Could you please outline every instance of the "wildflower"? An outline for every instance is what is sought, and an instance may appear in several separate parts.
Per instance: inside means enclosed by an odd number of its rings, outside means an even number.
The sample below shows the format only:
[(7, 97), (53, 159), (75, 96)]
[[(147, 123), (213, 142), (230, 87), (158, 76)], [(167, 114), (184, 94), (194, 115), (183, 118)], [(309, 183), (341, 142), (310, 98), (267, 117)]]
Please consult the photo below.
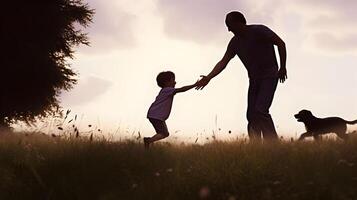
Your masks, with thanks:
[(307, 185), (313, 185), (315, 183), (313, 181), (309, 181), (308, 183), (307, 181)]
[(29, 143), (27, 143), (24, 148), (26, 148), (24, 149), (28, 151), (32, 150), (32, 145)]
[(46, 159), (40, 154), (38, 154), (36, 155), (38, 160), (43, 161)]
[(273, 185), (280, 185), (282, 183), (279, 181), (275, 181), (274, 180)]
[(158, 173), (157, 171), (155, 174), (156, 177), (159, 177), (160, 175), (159, 171)]
[(174, 171), (173, 170), (172, 168), (168, 168), (166, 171), (170, 173)]
[(227, 199), (230, 200), (235, 200), (237, 199), (233, 196), (231, 196)]
[(209, 197), (210, 193), (210, 189), (206, 186), (205, 186), (201, 188), (199, 192), (199, 196), (201, 199), (205, 199)]
[(138, 187), (138, 184), (134, 183), (132, 185), (132, 189), (134, 189)]
[(345, 165), (349, 163), (345, 160), (343, 158), (342, 160), (341, 158), (338, 162), (339, 165)]

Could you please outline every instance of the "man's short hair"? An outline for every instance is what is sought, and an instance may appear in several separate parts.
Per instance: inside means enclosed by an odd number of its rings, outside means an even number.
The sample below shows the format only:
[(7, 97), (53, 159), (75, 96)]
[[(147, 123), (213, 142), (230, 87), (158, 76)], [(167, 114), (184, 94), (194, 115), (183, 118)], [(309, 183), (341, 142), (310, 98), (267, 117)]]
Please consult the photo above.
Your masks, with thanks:
[(166, 83), (172, 79), (173, 78), (175, 78), (175, 74), (173, 72), (169, 71), (163, 71), (165, 72), (161, 72), (158, 74), (156, 79), (158, 86), (162, 88), (165, 87)]
[(225, 19), (226, 24), (228, 24), (232, 22), (239, 22), (245, 24), (246, 24), (246, 20), (244, 16), (241, 12), (235, 11), (233, 11), (229, 13), (226, 16), (226, 21)]

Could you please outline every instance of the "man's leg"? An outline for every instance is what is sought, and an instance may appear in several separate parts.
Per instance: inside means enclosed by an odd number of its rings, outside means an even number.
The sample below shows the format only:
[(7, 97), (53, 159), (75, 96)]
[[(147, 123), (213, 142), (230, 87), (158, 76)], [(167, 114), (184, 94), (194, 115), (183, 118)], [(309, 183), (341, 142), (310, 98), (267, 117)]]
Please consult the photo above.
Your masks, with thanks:
[(264, 139), (276, 139), (278, 138), (273, 121), (270, 114), (269, 113), (269, 109), (272, 103), (274, 96), (275, 91), (277, 86), (278, 80), (278, 79), (273, 78), (275, 79), (265, 79), (261, 80), (260, 89), (257, 95), (257, 98), (255, 106), (257, 112), (258, 120), (260, 123), (263, 136)]
[(259, 127), (259, 123), (257, 120), (256, 112), (255, 107), (257, 96), (259, 88), (259, 84), (258, 81), (252, 80), (249, 81), (248, 98), (248, 106), (246, 115), (248, 122), (248, 128), (247, 126), (248, 131), (248, 135), (250, 139), (261, 139), (261, 128)]

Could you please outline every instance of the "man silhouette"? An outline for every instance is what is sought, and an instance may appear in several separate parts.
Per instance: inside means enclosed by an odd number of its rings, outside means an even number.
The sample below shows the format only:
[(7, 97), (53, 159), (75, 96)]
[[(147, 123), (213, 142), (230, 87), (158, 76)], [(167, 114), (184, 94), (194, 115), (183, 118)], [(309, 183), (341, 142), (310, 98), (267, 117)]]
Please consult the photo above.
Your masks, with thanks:
[[(249, 81), (247, 117), (248, 123), (248, 134), (251, 139), (260, 139), (262, 134), (264, 139), (276, 139), (278, 138), (271, 115), (269, 113), (269, 109), (272, 103), (275, 91), (279, 80), (282, 84), (287, 78), (286, 61), (286, 49), (284, 41), (280, 37), (267, 27), (263, 25), (247, 25), (246, 20), (243, 14), (236, 11), (227, 14), (225, 21), (228, 30), (234, 34), (228, 45), (227, 49), (222, 59), (218, 62), (210, 73), (206, 76), (202, 76), (202, 78), (197, 84), (196, 89), (203, 89), (209, 82), (213, 78), (223, 71), (231, 59), (237, 54), (248, 72)], [(280, 69), (278, 69), (278, 63), (275, 55), (274, 44), (278, 47), (280, 62)]]

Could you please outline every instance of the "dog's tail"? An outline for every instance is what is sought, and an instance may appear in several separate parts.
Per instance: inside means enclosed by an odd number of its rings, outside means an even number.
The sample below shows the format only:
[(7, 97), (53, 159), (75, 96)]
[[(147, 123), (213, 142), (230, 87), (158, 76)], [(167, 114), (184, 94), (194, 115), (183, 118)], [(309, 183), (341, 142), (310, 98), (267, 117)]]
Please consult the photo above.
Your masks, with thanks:
[(344, 121), (348, 124), (357, 124), (357, 120), (351, 121), (346, 121), (346, 120)]

